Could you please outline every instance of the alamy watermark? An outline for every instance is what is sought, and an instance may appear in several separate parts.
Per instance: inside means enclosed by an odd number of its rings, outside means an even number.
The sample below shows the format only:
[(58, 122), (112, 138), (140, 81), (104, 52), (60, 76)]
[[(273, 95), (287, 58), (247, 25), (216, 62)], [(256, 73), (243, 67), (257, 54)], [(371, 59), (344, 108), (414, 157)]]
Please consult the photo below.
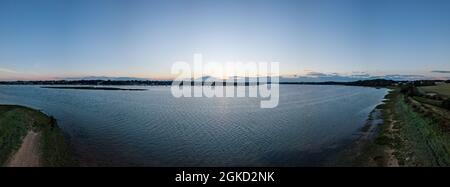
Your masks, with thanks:
[(171, 73), (177, 75), (172, 84), (171, 89), (172, 95), (177, 98), (182, 97), (248, 97), (261, 98), (260, 108), (273, 108), (279, 105), (279, 62), (227, 62), (223, 64), (216, 62), (203, 62), (203, 54), (194, 54), (193, 65), (186, 62), (175, 62), (172, 67)]

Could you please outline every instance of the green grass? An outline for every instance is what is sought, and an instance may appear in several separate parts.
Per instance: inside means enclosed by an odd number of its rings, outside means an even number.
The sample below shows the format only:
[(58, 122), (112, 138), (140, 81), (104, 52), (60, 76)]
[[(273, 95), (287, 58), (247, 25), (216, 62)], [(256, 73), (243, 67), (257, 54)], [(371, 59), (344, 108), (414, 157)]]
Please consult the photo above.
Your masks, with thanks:
[(42, 134), (39, 143), (43, 167), (44, 166), (77, 166), (77, 161), (73, 158), (72, 153), (61, 131), (57, 125), (55, 119), (46, 115), (41, 112), (26, 107), (6, 105), (0, 105), (0, 163), (5, 163), (12, 153), (13, 153), (20, 147), (23, 138), (29, 129)]
[(429, 86), (419, 87), (419, 89), (421, 92), (430, 93), (436, 93), (440, 95), (444, 96), (448, 98), (450, 98), (450, 84), (448, 83), (444, 83), (446, 84), (441, 84), (433, 86)]
[(394, 119), (399, 122), (397, 125), (398, 130), (397, 135), (398, 138), (393, 142), (393, 146), (397, 149), (396, 156), (398, 158), (401, 165), (412, 166), (450, 166), (450, 135), (442, 131), (439, 126), (435, 121), (425, 117), (420, 113), (416, 112), (413, 108), (402, 99), (400, 99), (395, 103)]
[(42, 134), (41, 143), (42, 156), (43, 160), (42, 161), (44, 166), (58, 167), (61, 166), (77, 166), (78, 164), (74, 158), (72, 152), (66, 142), (64, 136), (59, 128), (56, 123), (56, 121), (54, 118), (50, 118), (48, 124), (39, 126), (41, 129)]
[(435, 99), (430, 99), (423, 97), (417, 96), (412, 97), (417, 101), (419, 102), (428, 104), (433, 105), (439, 107), (442, 105), (442, 101), (434, 100)]
[[(443, 130), (438, 115), (429, 115), (428, 112), (419, 112), (425, 110), (416, 104), (412, 104), (404, 95), (399, 92), (399, 89), (394, 89), (385, 97), (387, 101), (383, 104), (376, 107), (382, 110), (382, 114), (383, 124), (379, 126), (379, 132), (374, 141), (368, 143), (364, 146), (360, 155), (355, 158), (356, 166), (386, 166), (389, 157), (385, 150), (389, 149), (394, 151), (393, 153), (400, 166), (450, 166), (450, 134)], [(420, 99), (414, 98), (421, 102), (425, 101)], [(436, 116), (432, 118), (429, 116)]]
[[(424, 113), (421, 113), (418, 106), (413, 107), (411, 103), (407, 102), (403, 95), (396, 90), (387, 96), (388, 102), (381, 107), (383, 110), (383, 118), (385, 122), (381, 127), (380, 133), (374, 142), (379, 146), (388, 146), (394, 150), (394, 154), (401, 166), (450, 166), (450, 135), (446, 132), (442, 131), (437, 121), (430, 118)], [(415, 100), (424, 103), (436, 105), (439, 103), (433, 103), (435, 100), (428, 99), (420, 97), (414, 97)], [(388, 124), (392, 124), (393, 131), (389, 131)]]
[(31, 119), (28, 113), (24, 112), (23, 108), (18, 108), (14, 106), (0, 106), (0, 164), (5, 163), (8, 159), (11, 154), (19, 148), (22, 142), (22, 138), (26, 135), (27, 132), (30, 127), (29, 122)]

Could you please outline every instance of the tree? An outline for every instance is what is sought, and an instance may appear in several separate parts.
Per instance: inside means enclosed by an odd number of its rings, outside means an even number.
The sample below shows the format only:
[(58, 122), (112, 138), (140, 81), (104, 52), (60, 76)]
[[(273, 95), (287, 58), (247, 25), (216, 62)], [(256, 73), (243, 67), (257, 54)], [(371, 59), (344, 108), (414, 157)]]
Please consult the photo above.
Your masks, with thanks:
[(446, 109), (450, 110), (450, 99), (448, 98), (449, 99), (445, 99), (442, 103), (442, 107)]
[(410, 84), (405, 84), (401, 86), (401, 93), (405, 94), (407, 96), (411, 96), (409, 97), (413, 96), (418, 95), (418, 92), (414, 85)]

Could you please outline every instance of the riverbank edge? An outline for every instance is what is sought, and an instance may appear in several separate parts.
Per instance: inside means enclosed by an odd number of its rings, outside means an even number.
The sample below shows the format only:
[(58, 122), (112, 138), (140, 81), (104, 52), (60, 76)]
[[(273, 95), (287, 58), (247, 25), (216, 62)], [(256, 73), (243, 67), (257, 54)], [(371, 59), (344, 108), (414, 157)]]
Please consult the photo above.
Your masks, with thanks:
[(393, 154), (394, 150), (385, 144), (380, 144), (380, 139), (388, 134), (387, 130), (391, 124), (390, 120), (386, 117), (391, 114), (390, 108), (391, 104), (395, 102), (394, 98), (399, 92), (398, 88), (392, 87), (388, 87), (389, 91), (385, 96), (383, 101), (374, 108), (369, 114), (365, 124), (359, 131), (360, 136), (353, 144), (346, 154), (348, 156), (346, 166), (367, 167), (394, 167), (399, 166), (397, 158)]
[[(5, 112), (9, 112), (9, 116), (0, 115), (0, 117), (6, 123), (2, 125), (10, 125), (25, 124), (17, 131), (23, 131), (20, 133), (9, 133), (10, 138), (17, 140), (18, 141), (2, 142), (8, 144), (17, 144), (10, 146), (10, 150), (6, 150), (2, 151), (3, 156), (9, 158), (2, 161), (1, 166), (7, 166), (9, 161), (17, 152), (23, 142), (24, 133), (33, 132), (39, 133), (39, 139), (37, 144), (39, 147), (40, 166), (47, 167), (64, 167), (79, 166), (78, 162), (75, 157), (66, 137), (64, 137), (63, 133), (57, 124), (56, 119), (38, 110), (24, 106), (0, 104), (1, 111)], [(17, 130), (19, 127), (10, 127), (9, 128)]]
[[(376, 138), (380, 135), (380, 131), (381, 127), (384, 123), (384, 120), (382, 116), (383, 112), (382, 106), (389, 102), (389, 96), (395, 88), (393, 87), (383, 87), (387, 89), (387, 93), (384, 95), (383, 100), (372, 109), (369, 113), (364, 123), (354, 134), (354, 139), (347, 145), (341, 150), (337, 152), (331, 157), (325, 160), (325, 162), (320, 166), (329, 167), (351, 167), (374, 166), (378, 165), (367, 159), (376, 152), (380, 152), (383, 150), (378, 147), (374, 147), (374, 142)], [(376, 151), (371, 150), (376, 148)]]
[[(424, 111), (410, 101), (412, 99), (402, 94), (399, 87), (391, 87), (389, 92), (385, 97), (384, 102), (376, 107), (370, 114), (366, 125), (360, 130), (362, 134), (366, 133), (371, 134), (371, 138), (359, 138), (355, 143), (348, 155), (352, 155), (350, 159), (351, 166), (373, 167), (376, 166), (380, 167), (415, 166), (449, 166), (450, 154), (449, 148), (450, 142), (450, 137), (448, 133), (442, 130), (438, 123), (430, 117), (430, 111)], [(370, 123), (375, 120), (382, 120), (380, 124)], [(382, 115), (373, 116), (378, 111)]]

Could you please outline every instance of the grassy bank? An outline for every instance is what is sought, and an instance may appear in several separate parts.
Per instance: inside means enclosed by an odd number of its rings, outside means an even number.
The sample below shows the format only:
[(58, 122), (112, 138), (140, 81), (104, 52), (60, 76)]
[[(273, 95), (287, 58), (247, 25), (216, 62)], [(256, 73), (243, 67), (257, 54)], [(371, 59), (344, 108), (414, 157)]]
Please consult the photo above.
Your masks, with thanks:
[(379, 126), (379, 130), (376, 138), (366, 144), (361, 153), (356, 159), (357, 163), (366, 166), (450, 166), (450, 135), (446, 128), (446, 124), (447, 120), (436, 110), (431, 109), (433, 103), (428, 100), (422, 100), (415, 97), (408, 97), (400, 92), (400, 88), (394, 88), (386, 97), (387, 101), (378, 107), (382, 112), (381, 118), (383, 119), (383, 123)]
[(23, 137), (30, 131), (40, 133), (40, 137), (38, 142), (40, 153), (41, 162), (42, 166), (76, 166), (77, 162), (73, 157), (70, 149), (61, 131), (57, 125), (55, 119), (46, 115), (41, 112), (28, 108), (20, 106), (6, 105), (0, 105), (0, 164), (5, 165), (8, 160), (19, 148), (21, 146)]

